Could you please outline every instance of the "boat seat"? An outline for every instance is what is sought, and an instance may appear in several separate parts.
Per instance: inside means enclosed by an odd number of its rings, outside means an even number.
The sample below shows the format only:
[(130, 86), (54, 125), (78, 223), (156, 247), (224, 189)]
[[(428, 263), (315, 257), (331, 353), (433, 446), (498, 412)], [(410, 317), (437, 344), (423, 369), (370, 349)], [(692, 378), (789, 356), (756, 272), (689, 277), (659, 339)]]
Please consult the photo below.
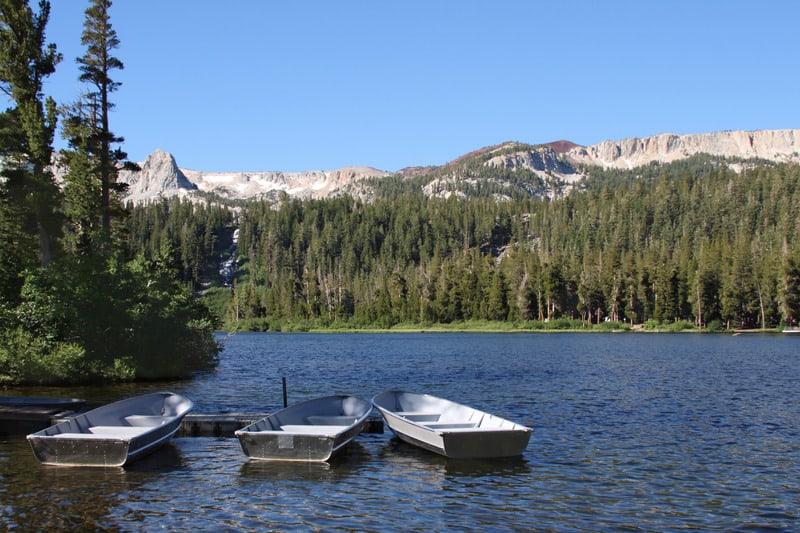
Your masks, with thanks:
[[(87, 433), (77, 433), (79, 432), (71, 433), (67, 432), (65, 433), (61, 433), (47, 437), (49, 438), (68, 439), (107, 440), (110, 438), (110, 435), (106, 435)], [(128, 437), (124, 437), (127, 439)]]
[(146, 426), (93, 426), (88, 428), (89, 433), (107, 436), (119, 436), (125, 438), (135, 436), (147, 432), (151, 428)]
[(477, 427), (477, 423), (467, 422), (463, 423), (451, 422), (435, 422), (431, 423), (423, 423), (423, 425), (432, 429), (473, 429)]
[(124, 419), (130, 426), (134, 426), (143, 427), (141, 426), (149, 427), (158, 426), (163, 424), (171, 418), (157, 415), (132, 415), (124, 417)]
[(313, 415), (306, 417), (306, 421), (313, 425), (325, 425), (348, 426), (354, 423), (357, 419), (353, 416), (330, 416)]
[(503, 429), (496, 427), (483, 427), (477, 426), (475, 427), (453, 427), (443, 428), (439, 427), (435, 428), (430, 428), (436, 430), (450, 433), (451, 432), (485, 432), (500, 431), (504, 431)]
[(281, 425), (281, 431), (289, 433), (305, 434), (326, 435), (333, 435), (342, 431), (343, 426), (339, 425), (305, 425), (301, 424), (299, 425)]
[(88, 428), (89, 433), (71, 432), (60, 433), (52, 437), (70, 439), (103, 439), (116, 438), (126, 440), (146, 432), (150, 428), (144, 427), (118, 426), (93, 426)]
[(394, 414), (403, 417), (410, 421), (417, 422), (437, 422), (442, 415), (439, 413), (421, 412), (409, 411), (399, 411)]

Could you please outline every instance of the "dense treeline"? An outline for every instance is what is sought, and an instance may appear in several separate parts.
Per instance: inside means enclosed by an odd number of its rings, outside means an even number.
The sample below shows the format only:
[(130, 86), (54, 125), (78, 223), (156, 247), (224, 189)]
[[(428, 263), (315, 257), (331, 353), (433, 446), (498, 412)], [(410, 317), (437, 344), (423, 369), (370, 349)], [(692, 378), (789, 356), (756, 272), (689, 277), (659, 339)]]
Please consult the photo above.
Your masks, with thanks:
[(219, 256), (228, 254), (231, 246), (233, 214), (230, 209), (210, 202), (198, 203), (174, 198), (138, 206), (129, 205), (130, 215), (127, 220), (127, 228), (131, 247), (143, 253), (146, 258), (153, 259), (165, 254), (172, 257), (179, 279), (197, 291), (214, 281)]
[(563, 198), (547, 202), (520, 195), (506, 202), (490, 198), (431, 199), (400, 184), (388, 185), (389, 197), (366, 203), (347, 197), (324, 200), (288, 200), (278, 207), (265, 202), (252, 204), (241, 214), (239, 250), (245, 259), (226, 318), (226, 327), (265, 329), (341, 325), (390, 327), (401, 323), (426, 324), (481, 320), (515, 322), (578, 319), (592, 324), (607, 321), (632, 324), (690, 323), (702, 327), (754, 328), (796, 323), (800, 285), (797, 236), (800, 232), (800, 167), (792, 165), (758, 165), (736, 172), (705, 157), (673, 165), (653, 165), (634, 174), (594, 170), (592, 178)]

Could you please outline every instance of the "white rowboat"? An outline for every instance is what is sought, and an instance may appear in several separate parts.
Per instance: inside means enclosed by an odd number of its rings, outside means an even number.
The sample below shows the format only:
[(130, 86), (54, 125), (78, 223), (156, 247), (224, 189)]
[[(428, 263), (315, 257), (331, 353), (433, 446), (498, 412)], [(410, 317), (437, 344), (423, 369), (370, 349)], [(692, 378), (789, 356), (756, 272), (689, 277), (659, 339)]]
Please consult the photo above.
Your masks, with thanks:
[(118, 467), (127, 464), (164, 444), (180, 429), (182, 419), (194, 407), (190, 399), (168, 392), (156, 392), (121, 400), (69, 418), (64, 421), (27, 436), (36, 458), (43, 464), (65, 466), (83, 466)]
[(370, 402), (348, 395), (332, 395), (299, 403), (279, 411), (235, 432), (245, 455), (253, 459), (279, 461), (302, 461), (321, 462), (329, 460), (332, 455), (354, 439), (360, 432), (372, 408)]
[(420, 394), (393, 389), (374, 396), (372, 403), (385, 419), (388, 426), (399, 439), (450, 458), (487, 458), (521, 456), (528, 444), (532, 429), (488, 413), (448, 400), (425, 394)]

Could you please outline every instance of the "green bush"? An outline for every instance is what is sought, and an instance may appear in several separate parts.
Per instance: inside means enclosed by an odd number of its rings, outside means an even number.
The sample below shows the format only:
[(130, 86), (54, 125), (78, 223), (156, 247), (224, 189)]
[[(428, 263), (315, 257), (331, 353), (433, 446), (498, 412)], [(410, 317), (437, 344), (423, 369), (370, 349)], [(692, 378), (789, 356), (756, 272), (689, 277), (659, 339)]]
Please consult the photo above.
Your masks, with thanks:
[(648, 319), (643, 325), (643, 329), (647, 331), (656, 331), (660, 329), (661, 329), (661, 325), (657, 320), (653, 319)]
[(82, 347), (73, 343), (53, 342), (32, 334), (20, 327), (0, 332), (0, 384), (9, 384), (60, 385), (75, 381), (85, 374), (86, 364), (85, 353)]
[(629, 324), (625, 323), (609, 321), (607, 322), (602, 322), (599, 324), (593, 326), (592, 330), (601, 332), (608, 331), (630, 331), (631, 327)]
[(546, 323), (546, 329), (555, 330), (559, 330), (584, 329), (584, 322), (578, 319), (558, 318), (559, 319), (552, 320)]
[(694, 330), (695, 326), (693, 322), (688, 321), (684, 320), (680, 320), (675, 322), (668, 325), (667, 331), (676, 333), (685, 331)]
[(0, 306), (0, 382), (20, 384), (45, 384), (142, 379), (166, 379), (187, 377), (194, 372), (216, 365), (220, 347), (213, 338), (214, 318), (206, 306), (195, 299), (190, 290), (179, 282), (163, 261), (149, 262), (139, 258), (129, 263), (88, 255), (78, 260), (67, 258), (52, 262), (50, 268), (33, 270), (25, 274), (18, 307)]

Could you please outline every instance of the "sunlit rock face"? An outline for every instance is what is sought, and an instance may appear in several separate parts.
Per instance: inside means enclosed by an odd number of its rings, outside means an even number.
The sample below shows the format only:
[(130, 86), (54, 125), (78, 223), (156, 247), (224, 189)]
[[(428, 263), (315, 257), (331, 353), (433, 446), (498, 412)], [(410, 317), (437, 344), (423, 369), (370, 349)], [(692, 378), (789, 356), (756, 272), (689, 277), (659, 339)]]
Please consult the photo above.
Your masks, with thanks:
[(727, 131), (701, 134), (679, 135), (667, 133), (645, 138), (630, 138), (619, 141), (606, 141), (587, 147), (576, 147), (566, 153), (567, 158), (575, 164), (588, 164), (616, 168), (633, 168), (657, 161), (667, 163), (702, 153), (726, 157), (759, 158), (779, 162), (800, 162), (800, 130), (761, 130), (759, 131)]
[[(718, 156), (748, 159), (757, 158), (777, 162), (800, 162), (800, 129), (786, 130), (732, 131), (684, 135), (665, 133), (649, 137), (624, 139), (619, 141), (605, 141), (589, 146), (580, 146), (565, 140), (535, 146), (507, 143), (477, 150), (441, 167), (415, 167), (402, 170), (395, 174), (405, 177), (412, 177), (452, 167), (452, 173), (440, 172), (422, 187), (424, 193), (433, 196), (463, 193), (448, 185), (453, 181), (477, 178), (460, 176), (457, 164), (477, 154), (488, 156), (482, 164), (511, 170), (526, 169), (541, 177), (545, 184), (543, 189), (531, 192), (547, 196), (554, 195), (546, 188), (569, 186), (582, 178), (581, 167), (586, 165), (610, 168), (631, 169), (655, 162), (668, 163), (703, 153)], [(243, 172), (209, 172), (179, 168), (173, 155), (157, 149), (142, 163), (140, 171), (120, 171), (119, 180), (130, 185), (124, 200), (138, 203), (170, 196), (199, 197), (205, 192), (227, 200), (278, 199), (282, 195), (304, 198), (326, 198), (346, 193), (368, 199), (371, 193), (364, 179), (389, 177), (392, 173), (369, 167), (347, 167), (333, 171), (321, 170), (298, 172), (265, 171)]]

